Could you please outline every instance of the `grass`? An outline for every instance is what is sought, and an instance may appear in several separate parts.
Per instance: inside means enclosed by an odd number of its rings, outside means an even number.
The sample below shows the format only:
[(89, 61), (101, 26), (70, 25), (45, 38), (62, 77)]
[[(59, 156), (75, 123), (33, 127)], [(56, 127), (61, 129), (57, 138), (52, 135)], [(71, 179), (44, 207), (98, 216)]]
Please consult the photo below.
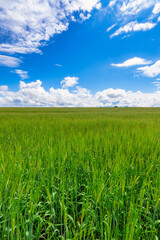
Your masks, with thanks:
[(160, 108), (153, 108), (132, 108), (104, 108), (73, 109), (41, 108), (0, 108), (0, 115), (0, 239), (7, 240), (56, 239), (92, 240), (133, 240), (143, 239), (150, 240), (160, 240)]

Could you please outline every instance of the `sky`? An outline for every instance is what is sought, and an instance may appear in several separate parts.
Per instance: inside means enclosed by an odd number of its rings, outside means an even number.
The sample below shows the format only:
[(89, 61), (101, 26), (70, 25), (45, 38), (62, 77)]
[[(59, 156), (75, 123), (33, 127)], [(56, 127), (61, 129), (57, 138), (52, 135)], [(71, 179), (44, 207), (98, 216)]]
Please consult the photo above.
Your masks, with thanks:
[(160, 36), (159, 32), (160, 22), (160, 0), (13, 0), (0, 0), (0, 107), (112, 107), (116, 106), (123, 107), (160, 107)]

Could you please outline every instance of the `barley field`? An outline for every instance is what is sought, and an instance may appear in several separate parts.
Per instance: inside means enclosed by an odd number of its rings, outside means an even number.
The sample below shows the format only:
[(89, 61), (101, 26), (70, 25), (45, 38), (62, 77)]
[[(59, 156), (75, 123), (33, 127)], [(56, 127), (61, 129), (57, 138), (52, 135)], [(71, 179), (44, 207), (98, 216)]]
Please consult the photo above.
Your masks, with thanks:
[(160, 108), (69, 108), (0, 108), (0, 240), (37, 240), (48, 239), (98, 240), (160, 240)]

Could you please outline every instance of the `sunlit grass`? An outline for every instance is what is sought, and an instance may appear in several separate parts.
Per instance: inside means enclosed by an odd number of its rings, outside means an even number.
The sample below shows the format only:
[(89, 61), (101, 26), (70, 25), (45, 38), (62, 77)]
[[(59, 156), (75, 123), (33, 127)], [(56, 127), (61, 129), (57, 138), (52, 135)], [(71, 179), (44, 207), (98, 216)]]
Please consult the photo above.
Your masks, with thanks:
[(85, 109), (63, 109), (7, 108), (0, 110), (0, 233), (0, 239), (38, 239), (92, 239), (117, 240), (160, 239), (160, 109), (142, 108), (135, 109), (125, 108), (105, 109), (101, 108)]

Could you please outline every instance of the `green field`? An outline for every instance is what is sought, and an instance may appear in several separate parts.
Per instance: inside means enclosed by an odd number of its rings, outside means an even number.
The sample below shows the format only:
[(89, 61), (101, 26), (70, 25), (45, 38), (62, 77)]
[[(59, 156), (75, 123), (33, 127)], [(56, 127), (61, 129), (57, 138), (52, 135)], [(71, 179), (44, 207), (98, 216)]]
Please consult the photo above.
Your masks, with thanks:
[(0, 108), (0, 239), (5, 240), (53, 239), (102, 240), (136, 240), (140, 239), (153, 240), (160, 240), (160, 108), (108, 108), (65, 109), (61, 108)]

